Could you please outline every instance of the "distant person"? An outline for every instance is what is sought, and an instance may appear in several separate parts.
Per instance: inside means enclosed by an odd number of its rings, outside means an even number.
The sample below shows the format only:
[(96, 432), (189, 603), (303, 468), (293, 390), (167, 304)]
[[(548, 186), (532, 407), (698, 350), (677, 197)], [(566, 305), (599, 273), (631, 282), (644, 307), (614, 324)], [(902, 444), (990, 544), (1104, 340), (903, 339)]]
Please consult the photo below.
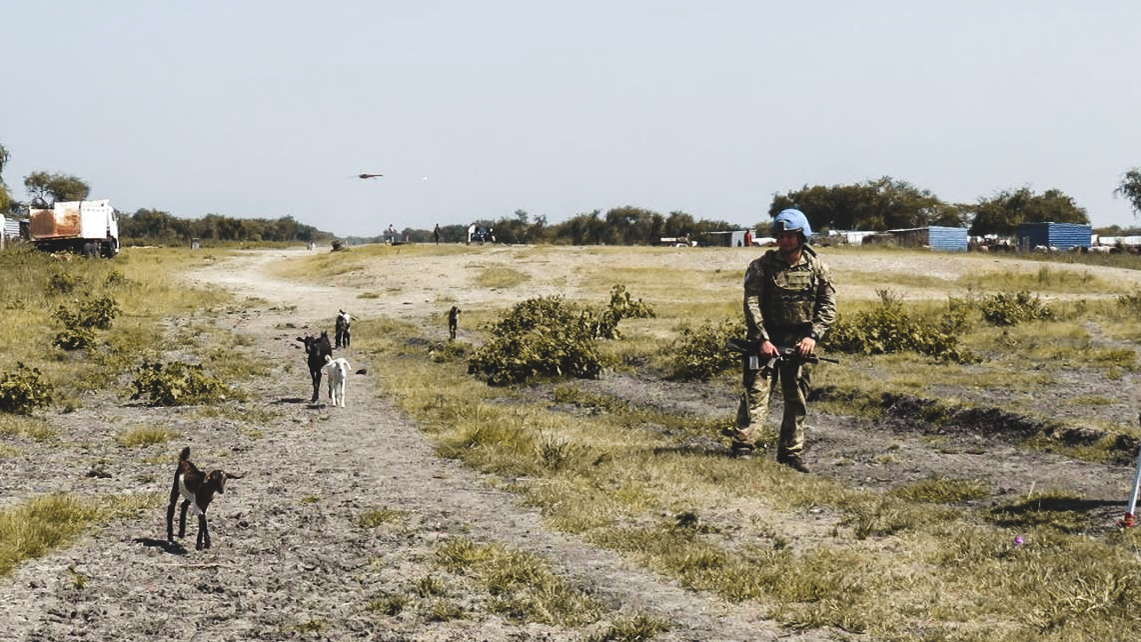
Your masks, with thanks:
[(458, 328), (458, 321), (461, 310), (456, 306), (452, 306), (448, 314), (448, 322), (449, 336), (452, 340), (456, 339)]
[(809, 470), (803, 460), (805, 441), (804, 424), (807, 411), (806, 398), (810, 388), (810, 365), (802, 359), (812, 357), (817, 343), (836, 319), (835, 291), (830, 270), (806, 244), (812, 233), (806, 216), (797, 209), (786, 209), (777, 215), (771, 227), (778, 246), (748, 264), (744, 283), (744, 310), (748, 341), (757, 343), (760, 364), (781, 356), (780, 348), (793, 348), (795, 358), (782, 358), (772, 370), (770, 381), (763, 376), (763, 370), (749, 368), (747, 359), (744, 375), (744, 391), (738, 408), (732, 446), (734, 457), (750, 456), (760, 435), (771, 397), (779, 381), (784, 405), (776, 460), (806, 474)]
[(477, 231), (477, 227), (474, 223), (469, 226), (467, 233), (467, 242), (465, 243), (470, 244)]
[(437, 223), (433, 231), (433, 236), (435, 244), (438, 245), (440, 241), (441, 237), (441, 229)]

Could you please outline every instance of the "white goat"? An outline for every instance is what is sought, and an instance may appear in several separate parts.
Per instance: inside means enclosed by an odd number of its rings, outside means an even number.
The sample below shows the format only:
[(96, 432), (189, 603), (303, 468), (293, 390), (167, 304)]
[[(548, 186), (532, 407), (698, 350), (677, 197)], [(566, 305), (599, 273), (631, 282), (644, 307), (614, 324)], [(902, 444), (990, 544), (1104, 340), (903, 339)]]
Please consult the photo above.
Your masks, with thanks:
[(337, 406), (339, 401), (340, 407), (345, 407), (345, 400), (346, 382), (351, 369), (349, 362), (344, 357), (334, 359), (327, 355), (325, 368), (327, 376), (329, 397), (333, 406)]

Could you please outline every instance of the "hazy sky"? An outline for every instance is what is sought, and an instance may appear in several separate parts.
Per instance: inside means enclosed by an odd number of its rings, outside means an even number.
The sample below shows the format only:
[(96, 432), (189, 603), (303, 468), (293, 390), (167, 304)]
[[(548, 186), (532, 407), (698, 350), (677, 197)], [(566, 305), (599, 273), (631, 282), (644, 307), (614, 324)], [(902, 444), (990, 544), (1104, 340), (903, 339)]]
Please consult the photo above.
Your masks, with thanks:
[[(339, 235), (376, 235), (389, 225), (420, 228), (506, 217), (521, 209), (554, 223), (584, 212), (628, 205), (747, 225), (765, 220), (773, 195), (812, 185), (852, 184), (887, 175), (923, 188), (950, 202), (972, 202), (1006, 189), (1061, 190), (1086, 209), (1094, 226), (1139, 224), (1126, 201), (1111, 194), (1128, 168), (1141, 166), (1141, 84), (1135, 81), (1141, 57), (1141, 2), (1024, 0), (772, 2), (757, 0), (326, 0), (201, 0), (197, 2), (2, 0), (3, 49), (0, 142), (12, 155), (3, 177), (17, 199), (24, 200), (23, 177), (36, 170), (77, 175), (122, 212), (152, 207), (187, 219), (212, 213), (241, 218), (286, 216)], [(364, 171), (386, 174), (375, 181), (353, 178)]]

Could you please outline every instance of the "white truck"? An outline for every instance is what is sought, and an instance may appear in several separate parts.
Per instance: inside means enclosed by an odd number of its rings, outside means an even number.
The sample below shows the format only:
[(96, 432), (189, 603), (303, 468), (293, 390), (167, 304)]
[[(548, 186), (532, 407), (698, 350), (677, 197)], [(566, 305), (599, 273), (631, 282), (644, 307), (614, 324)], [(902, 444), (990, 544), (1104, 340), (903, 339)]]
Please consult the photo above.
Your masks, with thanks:
[(108, 200), (55, 202), (51, 209), (30, 209), (29, 214), (28, 237), (39, 249), (55, 252), (69, 251), (89, 256), (113, 257), (119, 252), (119, 233), (117, 215)]

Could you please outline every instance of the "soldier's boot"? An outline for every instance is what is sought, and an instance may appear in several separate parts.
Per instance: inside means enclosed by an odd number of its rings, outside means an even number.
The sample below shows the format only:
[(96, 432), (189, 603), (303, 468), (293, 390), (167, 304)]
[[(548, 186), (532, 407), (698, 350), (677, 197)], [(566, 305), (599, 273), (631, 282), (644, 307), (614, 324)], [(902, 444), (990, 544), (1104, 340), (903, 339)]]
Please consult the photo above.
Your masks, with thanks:
[(780, 464), (786, 465), (802, 473), (810, 473), (809, 467), (804, 463), (799, 454), (794, 454), (781, 451), (783, 452), (778, 452), (777, 461)]

